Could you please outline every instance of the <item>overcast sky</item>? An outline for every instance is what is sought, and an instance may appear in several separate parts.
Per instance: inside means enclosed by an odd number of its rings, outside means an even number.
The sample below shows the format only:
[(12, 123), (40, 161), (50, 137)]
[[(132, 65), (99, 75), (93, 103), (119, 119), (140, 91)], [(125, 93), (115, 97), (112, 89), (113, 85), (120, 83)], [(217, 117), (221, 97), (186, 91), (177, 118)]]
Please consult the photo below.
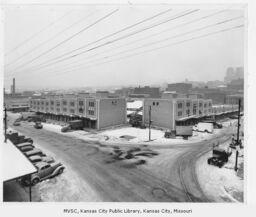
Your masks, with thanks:
[(185, 79), (198, 81), (223, 80), (227, 67), (233, 67), (244, 66), (244, 27), (240, 27), (245, 21), (243, 9), (222, 6), (217, 8), (180, 7), (168, 5), (160, 6), (86, 6), (66, 7), (62, 6), (54, 7), (39, 6), (5, 7), (5, 61), (4, 84), (6, 89), (10, 88), (12, 77), (16, 78), (17, 87), (22, 89), (57, 88), (115, 85), (143, 85), (167, 82), (167, 83), (184, 81)]

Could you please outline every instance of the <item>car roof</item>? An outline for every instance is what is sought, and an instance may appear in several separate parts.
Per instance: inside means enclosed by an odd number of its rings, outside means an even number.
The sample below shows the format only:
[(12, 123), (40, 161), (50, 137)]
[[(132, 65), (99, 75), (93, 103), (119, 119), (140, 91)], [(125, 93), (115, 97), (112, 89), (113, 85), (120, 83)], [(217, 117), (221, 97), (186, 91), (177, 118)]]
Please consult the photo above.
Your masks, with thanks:
[(39, 152), (43, 152), (39, 149), (35, 148), (32, 150), (25, 153), (28, 154)]
[(40, 156), (36, 155), (29, 157), (30, 160), (33, 160), (42, 159)]
[(50, 165), (48, 163), (44, 162), (39, 162), (35, 164), (36, 167), (40, 169), (41, 168), (47, 165)]
[(29, 142), (25, 142), (23, 143), (17, 144), (17, 147), (28, 146), (26, 145), (31, 145), (33, 144)]

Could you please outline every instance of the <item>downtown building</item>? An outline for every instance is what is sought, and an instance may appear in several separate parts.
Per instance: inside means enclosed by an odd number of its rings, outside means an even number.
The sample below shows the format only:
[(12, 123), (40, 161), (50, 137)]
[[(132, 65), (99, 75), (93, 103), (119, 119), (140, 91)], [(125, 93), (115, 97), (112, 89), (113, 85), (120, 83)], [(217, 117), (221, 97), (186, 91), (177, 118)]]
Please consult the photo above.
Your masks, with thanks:
[(119, 98), (97, 97), (92, 97), (87, 94), (76, 95), (72, 94), (66, 94), (68, 95), (61, 96), (55, 95), (42, 98), (35, 98), (30, 99), (30, 110), (36, 112), (41, 115), (47, 119), (50, 119), (63, 122), (67, 122), (73, 120), (82, 120), (84, 128), (90, 128), (99, 130), (110, 127), (122, 125), (126, 123), (126, 102), (125, 98)]

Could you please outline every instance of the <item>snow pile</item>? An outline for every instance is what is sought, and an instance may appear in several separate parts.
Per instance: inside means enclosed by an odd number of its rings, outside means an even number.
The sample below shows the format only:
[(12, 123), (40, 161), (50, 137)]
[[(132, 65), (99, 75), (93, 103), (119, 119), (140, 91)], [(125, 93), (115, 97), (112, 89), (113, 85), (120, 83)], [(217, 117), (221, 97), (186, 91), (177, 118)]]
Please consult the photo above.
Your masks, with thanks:
[[(207, 159), (212, 156), (212, 152), (209, 152), (200, 158), (197, 162), (197, 171), (199, 182), (203, 189), (207, 193), (208, 197), (215, 201), (222, 202), (243, 202), (243, 178), (239, 177), (237, 172), (234, 170), (235, 164), (236, 151), (232, 150), (233, 154), (229, 157), (229, 161), (221, 168), (213, 165), (208, 165)], [(238, 165), (239, 167), (243, 166), (243, 150), (239, 150)], [(229, 143), (222, 144), (220, 147), (227, 150)]]

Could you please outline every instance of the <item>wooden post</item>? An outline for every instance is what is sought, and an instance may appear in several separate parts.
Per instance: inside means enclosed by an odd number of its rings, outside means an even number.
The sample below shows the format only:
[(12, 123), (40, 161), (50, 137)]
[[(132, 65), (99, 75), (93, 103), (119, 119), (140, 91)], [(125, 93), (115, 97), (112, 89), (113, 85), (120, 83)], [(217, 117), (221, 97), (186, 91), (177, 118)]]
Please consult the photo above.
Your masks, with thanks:
[(7, 109), (5, 106), (4, 113), (4, 126), (5, 124), (4, 128), (5, 138), (4, 142), (6, 143), (7, 141)]
[(29, 202), (32, 202), (32, 190), (31, 187), (32, 189), (31, 183), (32, 185), (31, 180), (31, 174), (29, 177)]

